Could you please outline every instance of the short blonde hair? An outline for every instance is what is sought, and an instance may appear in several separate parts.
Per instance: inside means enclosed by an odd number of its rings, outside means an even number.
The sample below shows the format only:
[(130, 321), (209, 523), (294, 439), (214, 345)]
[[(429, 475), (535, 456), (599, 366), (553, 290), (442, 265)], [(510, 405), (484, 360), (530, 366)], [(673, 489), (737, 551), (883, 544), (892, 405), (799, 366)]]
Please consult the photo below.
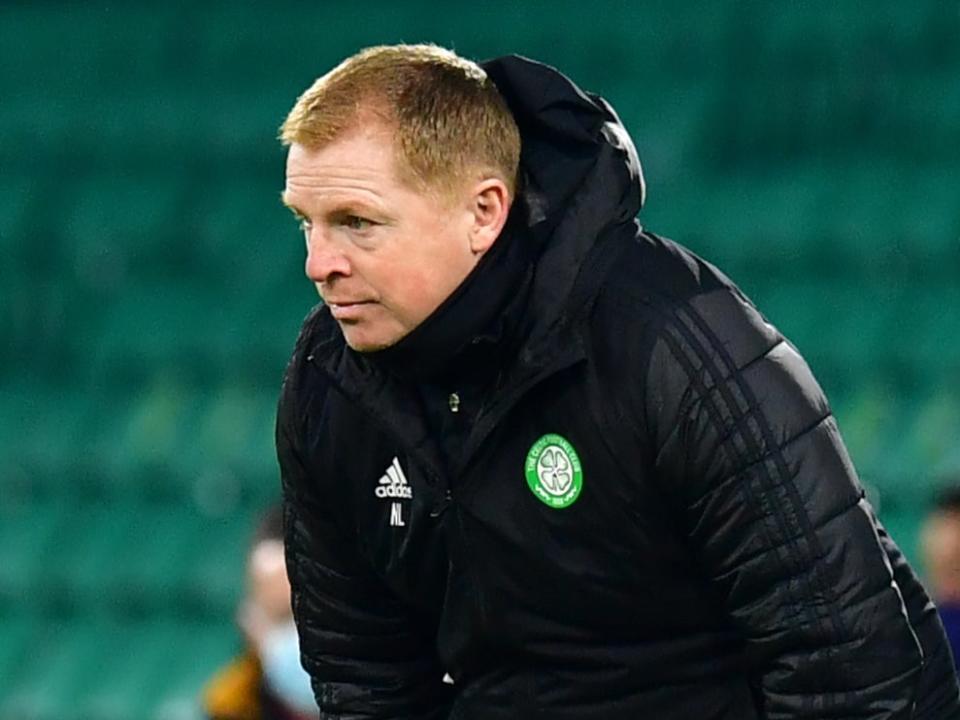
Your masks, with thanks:
[(392, 129), (397, 144), (399, 173), (423, 189), (439, 190), (444, 194), (473, 175), (498, 177), (506, 183), (511, 195), (515, 195), (520, 151), (520, 137), (516, 122), (496, 87), (480, 66), (436, 45), (372, 46), (349, 58), (317, 80), (298, 99), (280, 129), (280, 138), (285, 146), (295, 143), (317, 150), (362, 124), (381, 122)]

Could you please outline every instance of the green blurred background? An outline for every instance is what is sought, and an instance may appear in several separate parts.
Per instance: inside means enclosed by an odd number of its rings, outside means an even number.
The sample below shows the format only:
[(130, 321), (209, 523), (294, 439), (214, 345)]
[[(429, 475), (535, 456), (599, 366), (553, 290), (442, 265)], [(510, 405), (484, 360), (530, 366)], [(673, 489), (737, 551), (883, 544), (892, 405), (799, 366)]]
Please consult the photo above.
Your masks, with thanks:
[(514, 51), (548, 62), (613, 102), (636, 140), (651, 190), (643, 224), (692, 248), (730, 274), (802, 351), (827, 390), (863, 480), (894, 536), (916, 562), (916, 528), (934, 492), (960, 467), (960, 3), (931, 1), (679, 2), (488, 2), (442, 6), (429, 2), (90, 2), (5, 2), (0, 8), (0, 719), (194, 719), (197, 691), (206, 677), (240, 647), (232, 616), (242, 587), (242, 563), (255, 517), (279, 495), (271, 435), (276, 393), (299, 323), (316, 298), (302, 274), (303, 240), (278, 200), (285, 157), (275, 131), (298, 93), (341, 58), (372, 43), (433, 41), (478, 59)]

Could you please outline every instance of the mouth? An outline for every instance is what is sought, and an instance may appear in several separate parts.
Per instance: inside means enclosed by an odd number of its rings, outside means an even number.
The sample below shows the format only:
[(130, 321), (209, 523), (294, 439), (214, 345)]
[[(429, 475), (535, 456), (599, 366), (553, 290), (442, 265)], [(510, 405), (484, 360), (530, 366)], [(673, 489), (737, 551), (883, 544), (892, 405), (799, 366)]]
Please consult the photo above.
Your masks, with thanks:
[(362, 305), (370, 304), (374, 301), (368, 300), (351, 301), (347, 300), (338, 301), (336, 300), (325, 300), (326, 305), (332, 308), (343, 308)]
[(349, 320), (356, 319), (366, 306), (374, 305), (374, 301), (359, 301), (351, 302), (347, 301), (337, 302), (328, 301), (326, 304), (334, 318), (338, 320)]

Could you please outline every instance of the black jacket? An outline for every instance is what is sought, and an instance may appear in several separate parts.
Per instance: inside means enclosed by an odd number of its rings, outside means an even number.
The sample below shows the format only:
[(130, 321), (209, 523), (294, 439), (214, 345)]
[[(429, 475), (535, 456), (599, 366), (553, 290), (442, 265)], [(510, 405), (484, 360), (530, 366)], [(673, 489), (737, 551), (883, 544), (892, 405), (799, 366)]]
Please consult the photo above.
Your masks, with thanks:
[(421, 385), (346, 347), (336, 324), (322, 306), (308, 316), (286, 374), (279, 410), (277, 439), (285, 499), (287, 559), (305, 666), (313, 677), (322, 718), (593, 719), (960, 718), (957, 687), (950, 655), (933, 605), (868, 506), (826, 401), (800, 355), (721, 272), (683, 248), (639, 228), (634, 219), (642, 203), (642, 179), (633, 146), (609, 106), (549, 68), (516, 57), (486, 65), (518, 121), (522, 134), (525, 212), (516, 240), (529, 249), (529, 271), (520, 275), (511, 325), (492, 342), (507, 349), (451, 454), (425, 409)]

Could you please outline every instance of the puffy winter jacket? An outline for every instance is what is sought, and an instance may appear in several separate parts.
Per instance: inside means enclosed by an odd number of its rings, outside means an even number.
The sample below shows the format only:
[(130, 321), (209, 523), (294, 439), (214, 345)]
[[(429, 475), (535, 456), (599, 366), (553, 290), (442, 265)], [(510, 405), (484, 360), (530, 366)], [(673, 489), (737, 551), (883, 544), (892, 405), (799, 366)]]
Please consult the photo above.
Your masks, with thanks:
[(345, 345), (337, 325), (321, 305), (306, 320), (284, 380), (276, 438), (285, 498), (287, 559), (305, 667), (312, 675), (322, 718), (578, 720), (810, 718), (895, 720), (960, 718), (956, 678), (935, 609), (865, 499), (826, 400), (800, 355), (727, 278), (704, 260), (636, 224), (644, 188), (634, 148), (609, 106), (546, 66), (512, 56), (485, 65), (519, 123), (530, 208), (529, 234), (539, 251), (524, 308), (521, 340), (483, 404), (453, 467), (442, 461), (413, 389)]

